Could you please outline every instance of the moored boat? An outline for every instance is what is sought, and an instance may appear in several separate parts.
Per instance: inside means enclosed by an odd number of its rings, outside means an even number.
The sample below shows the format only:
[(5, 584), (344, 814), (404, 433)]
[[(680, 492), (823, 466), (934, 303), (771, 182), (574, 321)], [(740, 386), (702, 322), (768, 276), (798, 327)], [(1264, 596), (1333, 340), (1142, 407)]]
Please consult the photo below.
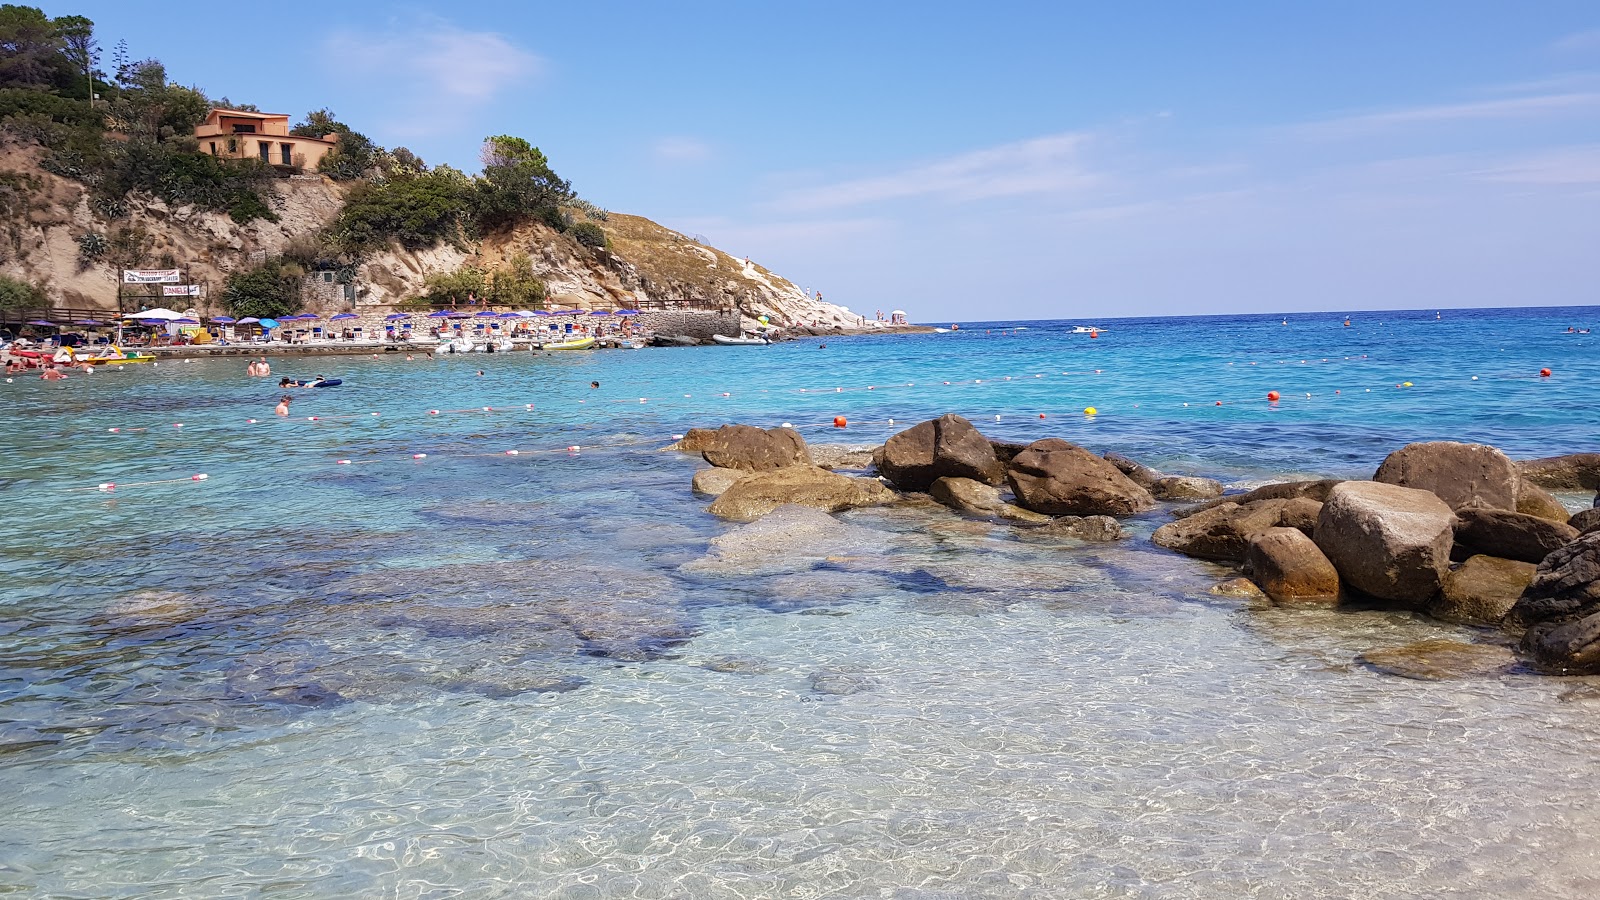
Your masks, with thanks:
[(714, 333), (711, 337), (714, 342), (721, 345), (745, 346), (766, 345), (772, 343), (766, 336), (745, 336), (733, 337)]
[(535, 344), (533, 349), (550, 351), (555, 350), (583, 350), (592, 349), (596, 344), (594, 337), (582, 337), (574, 339), (569, 339), (558, 342), (547, 343), (542, 345)]

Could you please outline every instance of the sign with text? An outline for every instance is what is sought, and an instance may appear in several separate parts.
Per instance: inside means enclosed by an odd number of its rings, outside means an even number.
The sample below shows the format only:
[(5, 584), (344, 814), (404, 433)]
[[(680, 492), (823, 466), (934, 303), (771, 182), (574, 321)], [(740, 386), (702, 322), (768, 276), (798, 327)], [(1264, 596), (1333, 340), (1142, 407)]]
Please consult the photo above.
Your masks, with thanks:
[(199, 285), (163, 285), (163, 296), (167, 297), (180, 296), (201, 296), (201, 289)]
[(124, 270), (124, 283), (131, 284), (175, 284), (181, 280), (180, 270), (176, 269), (157, 270), (149, 269), (135, 269), (131, 270)]

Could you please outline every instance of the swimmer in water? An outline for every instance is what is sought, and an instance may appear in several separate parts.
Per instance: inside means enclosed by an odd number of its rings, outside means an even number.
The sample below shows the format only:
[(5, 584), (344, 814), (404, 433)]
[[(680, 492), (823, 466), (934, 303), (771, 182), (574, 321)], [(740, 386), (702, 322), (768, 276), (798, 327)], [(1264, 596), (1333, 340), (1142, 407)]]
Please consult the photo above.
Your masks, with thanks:
[(590, 384), (591, 389), (597, 389), (600, 387), (600, 383), (597, 381), (592, 381)]
[(64, 380), (67, 376), (55, 368), (53, 362), (46, 365), (45, 369), (39, 377), (43, 380)]
[(290, 405), (292, 401), (292, 397), (286, 394), (281, 399), (275, 410), (275, 414), (282, 417), (286, 417), (289, 415)]

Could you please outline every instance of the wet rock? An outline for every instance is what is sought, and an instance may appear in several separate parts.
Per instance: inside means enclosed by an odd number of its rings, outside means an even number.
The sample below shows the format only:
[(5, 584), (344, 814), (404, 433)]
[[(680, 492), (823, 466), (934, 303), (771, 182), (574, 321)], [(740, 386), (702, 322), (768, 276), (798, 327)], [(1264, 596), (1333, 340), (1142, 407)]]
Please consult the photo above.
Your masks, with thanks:
[(1026, 449), (1027, 445), (1021, 443), (995, 440), (991, 440), (990, 444), (1002, 466), (1008, 466), (1017, 455)]
[(676, 442), (661, 449), (697, 453), (701, 453), (714, 442), (717, 433), (715, 429), (691, 428)]
[(1540, 562), (1532, 581), (1507, 616), (1507, 623), (1514, 627), (1524, 627), (1544, 622), (1565, 622), (1586, 617), (1600, 611), (1600, 531), (1588, 533), (1551, 553)]
[(681, 566), (682, 571), (699, 574), (736, 576), (772, 574), (808, 569), (828, 558), (881, 554), (893, 538), (889, 534), (845, 523), (815, 508), (791, 505), (778, 507), (755, 522), (712, 539), (706, 556)]
[(1113, 452), (1105, 452), (1102, 457), (1114, 466), (1133, 482), (1150, 491), (1162, 479), (1167, 477), (1164, 473), (1142, 464), (1122, 454)]
[(1220, 596), (1257, 601), (1265, 601), (1269, 599), (1263, 590), (1248, 578), (1238, 577), (1218, 583), (1209, 589), (1210, 593)]
[(1586, 534), (1600, 529), (1600, 507), (1580, 511), (1571, 516), (1567, 523), (1581, 534)]
[(1600, 674), (1600, 612), (1573, 621), (1544, 623), (1532, 626), (1523, 637), (1522, 648), (1528, 655), (1533, 666), (1543, 672), (1564, 675)]
[(808, 449), (814, 464), (822, 468), (831, 470), (842, 469), (861, 471), (870, 470), (874, 465), (874, 461), (879, 448), (863, 445), (822, 444), (824, 445), (810, 445)]
[(1440, 593), (1429, 604), (1426, 610), (1429, 615), (1447, 622), (1478, 625), (1498, 625), (1515, 604), (1534, 576), (1536, 569), (1534, 564), (1482, 555), (1469, 557), (1461, 566), (1448, 572), (1442, 581)]
[(1323, 503), (1306, 497), (1289, 499), (1280, 510), (1280, 525), (1301, 530), (1308, 536), (1312, 537)]
[(763, 429), (744, 425), (725, 425), (717, 430), (707, 442), (702, 453), (704, 459), (713, 466), (748, 471), (767, 471), (794, 466), (810, 466), (811, 462), (804, 439), (792, 428)]
[(1526, 514), (1499, 510), (1466, 508), (1459, 511), (1455, 531), (1455, 541), (1476, 553), (1537, 564), (1551, 552), (1577, 538), (1579, 534), (1577, 529), (1563, 522), (1556, 522)]
[(1047, 525), (1054, 521), (1054, 517), (1031, 511), (1010, 503), (1003, 503), (995, 515), (1006, 521), (1026, 525)]
[(799, 465), (749, 474), (732, 485), (711, 504), (708, 511), (719, 517), (736, 521), (752, 521), (784, 505), (795, 504), (832, 512), (893, 502), (896, 498), (894, 493), (875, 479), (843, 476), (814, 466)]
[(1064, 538), (1081, 541), (1102, 542), (1117, 541), (1126, 535), (1122, 527), (1114, 517), (1103, 516), (1063, 516), (1050, 518), (1047, 524), (1027, 532), (1030, 537)]
[(1006, 504), (998, 488), (969, 478), (945, 476), (935, 480), (928, 489), (928, 494), (941, 504), (960, 511), (984, 516), (995, 515)]
[(596, 594), (592, 596), (566, 596), (548, 604), (549, 610), (566, 621), (572, 632), (584, 642), (586, 651), (594, 655), (627, 660), (649, 659), (693, 636), (693, 627), (678, 609), (663, 604)]
[[(758, 605), (770, 611), (781, 613), (832, 608), (860, 602), (868, 602), (895, 592), (895, 585), (885, 577), (868, 573), (818, 569), (770, 578), (763, 582)], [(873, 533), (868, 539), (878, 542), (880, 549), (884, 535)], [(873, 557), (856, 557), (865, 563)]]
[(1333, 565), (1311, 539), (1298, 529), (1286, 527), (1274, 527), (1251, 535), (1244, 562), (1245, 568), (1266, 595), (1278, 604), (1336, 604), (1341, 596), (1339, 576)]
[(1223, 485), (1218, 480), (1201, 477), (1168, 475), (1161, 477), (1149, 488), (1152, 494), (1157, 500), (1168, 501), (1192, 501), (1212, 499), (1222, 495), (1224, 490)]
[(1519, 476), (1515, 465), (1504, 453), (1488, 445), (1441, 441), (1408, 444), (1387, 456), (1372, 478), (1376, 482), (1432, 492), (1454, 510), (1473, 507), (1507, 510), (1515, 510)]
[(1561, 501), (1541, 487), (1525, 479), (1519, 479), (1517, 493), (1516, 511), (1522, 513), (1557, 522), (1566, 522), (1571, 515)]
[(1508, 648), (1490, 645), (1470, 644), (1451, 640), (1436, 639), (1422, 641), (1403, 646), (1369, 651), (1358, 657), (1359, 661), (1383, 673), (1420, 680), (1444, 680), (1495, 676), (1507, 672), (1516, 665), (1516, 657)]
[(1287, 500), (1303, 498), (1320, 503), (1326, 500), (1333, 487), (1342, 482), (1336, 479), (1287, 482), (1266, 485), (1241, 494), (1228, 495), (1178, 509), (1173, 512), (1174, 518), (1184, 518), (1227, 503), (1232, 503), (1242, 506), (1265, 500)]
[(1455, 517), (1448, 506), (1432, 492), (1377, 482), (1346, 482), (1334, 488), (1322, 508), (1313, 538), (1349, 586), (1380, 599), (1419, 605), (1432, 598), (1448, 569)]
[(740, 470), (712, 467), (696, 471), (692, 481), (692, 489), (694, 493), (717, 498), (747, 473)]
[(1227, 503), (1162, 526), (1152, 534), (1152, 541), (1159, 546), (1198, 558), (1235, 562), (1243, 561), (1251, 535), (1282, 525), (1283, 512), (1290, 501), (1280, 499), (1267, 499), (1243, 505)]
[(1582, 490), (1600, 490), (1600, 453), (1579, 453), (1519, 462), (1517, 467), (1523, 478), (1546, 489), (1571, 491)]
[(990, 484), (999, 484), (1005, 471), (991, 444), (966, 418), (947, 413), (938, 419), (923, 422), (891, 437), (884, 445), (878, 465), (884, 476), (898, 488), (910, 491), (925, 491), (940, 477), (968, 478)]
[(1006, 474), (1019, 506), (1050, 515), (1129, 515), (1151, 507), (1155, 502), (1148, 492), (1130, 480), (1111, 464), (1080, 447), (1062, 439), (1048, 438), (1031, 444), (1011, 462)]

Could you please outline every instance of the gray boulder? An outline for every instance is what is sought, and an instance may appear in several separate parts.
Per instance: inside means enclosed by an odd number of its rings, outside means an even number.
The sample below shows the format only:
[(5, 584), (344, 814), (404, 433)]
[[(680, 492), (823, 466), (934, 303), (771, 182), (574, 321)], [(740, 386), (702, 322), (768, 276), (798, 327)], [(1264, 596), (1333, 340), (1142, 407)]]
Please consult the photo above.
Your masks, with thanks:
[(719, 496), (747, 473), (740, 470), (712, 467), (696, 471), (692, 481), (692, 489), (694, 493), (714, 497)]
[(1534, 576), (1537, 567), (1530, 563), (1476, 554), (1444, 576), (1440, 592), (1426, 607), (1427, 614), (1443, 621), (1475, 625), (1498, 625), (1515, 604)]
[(879, 470), (901, 490), (925, 491), (940, 477), (961, 477), (992, 484), (1001, 483), (1004, 471), (991, 443), (965, 418), (951, 413), (937, 419), (923, 422), (893, 436), (886, 442), (879, 455)]
[(709, 511), (716, 516), (737, 521), (752, 521), (781, 506), (793, 504), (834, 512), (860, 507), (883, 505), (894, 501), (896, 494), (875, 479), (847, 477), (812, 466), (790, 466), (785, 468), (747, 474), (734, 483), (711, 504)]
[(1206, 500), (1219, 497), (1224, 493), (1224, 486), (1218, 480), (1200, 477), (1167, 475), (1159, 478), (1152, 485), (1146, 486), (1157, 500), (1168, 501), (1189, 501)]
[(1502, 510), (1467, 508), (1459, 510), (1455, 531), (1455, 541), (1475, 553), (1538, 564), (1551, 552), (1577, 538), (1580, 531), (1564, 522), (1553, 522), (1536, 516)]
[(1579, 453), (1519, 462), (1517, 465), (1522, 477), (1546, 489), (1574, 491), (1579, 490), (1600, 490), (1600, 453)]
[(1164, 473), (1144, 465), (1124, 455), (1113, 452), (1103, 453), (1103, 458), (1114, 466), (1132, 481), (1148, 490), (1155, 486), (1157, 482), (1166, 477)]
[(1557, 522), (1566, 522), (1570, 515), (1566, 508), (1557, 498), (1533, 482), (1519, 478), (1517, 492), (1516, 511)]
[(1342, 482), (1336, 479), (1287, 482), (1266, 485), (1241, 494), (1228, 495), (1174, 510), (1174, 518), (1183, 518), (1226, 503), (1248, 505), (1262, 500), (1281, 499), (1307, 499), (1320, 503), (1326, 500), (1333, 487)]
[(1433, 492), (1452, 509), (1478, 507), (1515, 511), (1519, 476), (1515, 465), (1504, 453), (1488, 445), (1441, 441), (1411, 443), (1387, 456), (1373, 477), (1373, 481)]
[(1600, 612), (1600, 530), (1586, 534), (1549, 554), (1539, 564), (1534, 578), (1507, 616), (1507, 623), (1512, 626), (1528, 626), (1545, 622), (1568, 622)]
[(1025, 533), (1031, 537), (1060, 538), (1096, 542), (1107, 542), (1121, 539), (1124, 535), (1122, 527), (1116, 519), (1110, 516), (1099, 515), (1095, 516), (1065, 516), (1050, 518), (1048, 522), (1041, 527), (1029, 530)]
[(749, 471), (768, 471), (790, 466), (812, 465), (805, 442), (798, 432), (789, 428), (762, 429), (744, 425), (724, 425), (706, 442), (703, 451), (704, 460), (714, 466)]
[(1570, 517), (1567, 524), (1579, 531), (1580, 535), (1589, 533), (1600, 529), (1600, 506), (1578, 512)]
[(1600, 673), (1600, 612), (1574, 621), (1534, 625), (1523, 637), (1522, 648), (1535, 668), (1550, 674), (1579, 675)]
[(1277, 603), (1287, 605), (1314, 604), (1335, 605), (1340, 599), (1340, 584), (1338, 572), (1313, 540), (1298, 529), (1286, 527), (1274, 527), (1251, 535), (1244, 563), (1245, 569), (1268, 597)]
[(1377, 598), (1420, 606), (1436, 593), (1448, 568), (1455, 518), (1448, 506), (1433, 492), (1377, 482), (1346, 482), (1335, 487), (1321, 509), (1313, 538), (1336, 568), (1345, 584)]
[(1244, 558), (1251, 538), (1254, 534), (1283, 525), (1283, 512), (1291, 501), (1280, 499), (1268, 499), (1242, 505), (1227, 503), (1162, 526), (1153, 533), (1152, 540), (1157, 545), (1192, 557), (1240, 563)]
[(1006, 473), (1019, 506), (1048, 515), (1128, 515), (1153, 507), (1154, 501), (1148, 492), (1130, 480), (1112, 465), (1079, 446), (1058, 438), (1047, 438), (1033, 443), (1013, 459)]

